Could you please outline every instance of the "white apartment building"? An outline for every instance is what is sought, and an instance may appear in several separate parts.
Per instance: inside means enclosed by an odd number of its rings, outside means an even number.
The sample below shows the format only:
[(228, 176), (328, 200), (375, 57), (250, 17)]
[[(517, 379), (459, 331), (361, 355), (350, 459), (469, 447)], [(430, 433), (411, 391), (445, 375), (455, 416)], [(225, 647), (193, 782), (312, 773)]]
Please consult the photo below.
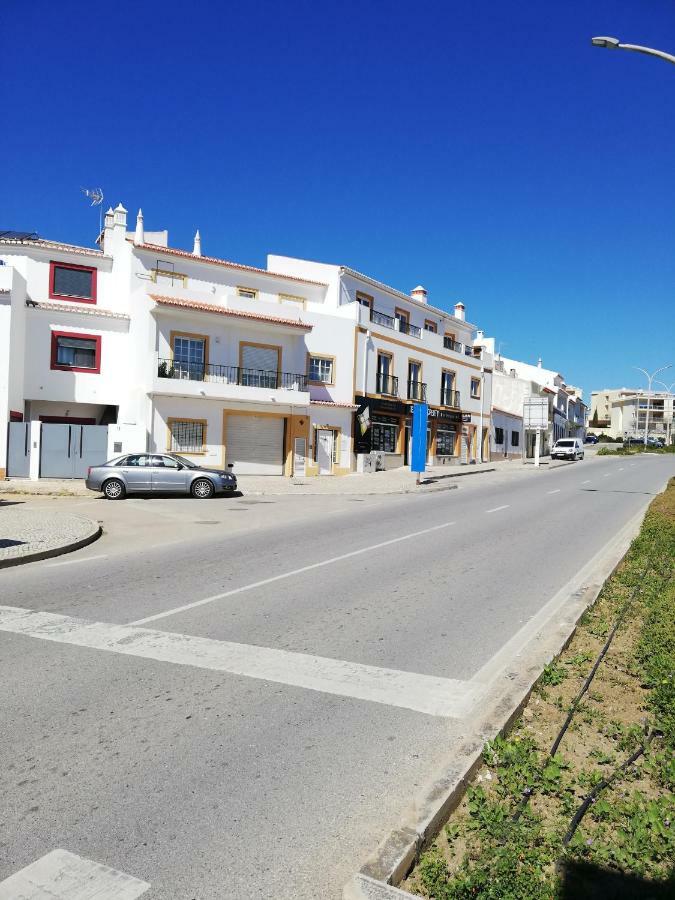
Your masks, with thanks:
[(452, 314), (429, 303), (426, 289), (420, 286), (407, 294), (346, 266), (333, 265), (279, 256), (269, 256), (267, 265), (277, 271), (327, 283), (331, 305), (349, 318), (353, 327), (353, 401), (357, 408), (354, 427), (354, 451), (356, 458), (377, 451), (382, 453), (385, 467), (391, 468), (410, 464), (412, 404), (422, 400), (428, 403), (427, 461), (430, 466), (487, 461), (492, 382), (492, 356), (481, 347), (474, 347), (475, 326), (466, 321), (464, 303), (456, 303)]
[[(525, 397), (549, 397), (548, 429), (541, 434), (540, 453), (547, 456), (554, 442), (563, 437), (575, 436), (585, 438), (586, 410), (582, 391), (578, 388), (567, 384), (560, 373), (544, 368), (540, 358), (536, 366), (502, 356), (498, 353), (494, 358), (492, 428), (490, 451), (492, 459), (525, 457), (532, 458), (535, 452), (536, 434), (534, 430), (526, 430), (523, 425), (523, 409)], [(495, 351), (495, 338), (486, 338), (480, 331), (475, 341), (494, 355)]]
[[(456, 317), (344, 269), (270, 256), (266, 270), (203, 255), (198, 231), (192, 252), (168, 247), (168, 232), (146, 232), (140, 210), (134, 232), (127, 230), (127, 212), (121, 204), (106, 214), (98, 250), (13, 234), (0, 237), (0, 418), (9, 425), (7, 442), (0, 440), (0, 477), (84, 477), (88, 466), (124, 452), (178, 452), (204, 465), (219, 468), (232, 465), (238, 474), (339, 475), (353, 471), (366, 443), (359, 424), (359, 444), (354, 441), (355, 414), (371, 407), (376, 420), (365, 431), (369, 445), (384, 449), (390, 466), (406, 462), (409, 405), (431, 382), (436, 403), (431, 406), (430, 459), (468, 460), (477, 456), (475, 432), (483, 419), (489, 423), (489, 370), (471, 347), (471, 329), (459, 309)], [(398, 425), (393, 448), (387, 422), (377, 422), (377, 407), (378, 403)]]
[(592, 392), (589, 428), (594, 434), (603, 434), (615, 438), (644, 436), (647, 425), (647, 414), (649, 413), (648, 435), (662, 438), (670, 443), (674, 436), (675, 393), (667, 391), (648, 391), (636, 389), (620, 388)]

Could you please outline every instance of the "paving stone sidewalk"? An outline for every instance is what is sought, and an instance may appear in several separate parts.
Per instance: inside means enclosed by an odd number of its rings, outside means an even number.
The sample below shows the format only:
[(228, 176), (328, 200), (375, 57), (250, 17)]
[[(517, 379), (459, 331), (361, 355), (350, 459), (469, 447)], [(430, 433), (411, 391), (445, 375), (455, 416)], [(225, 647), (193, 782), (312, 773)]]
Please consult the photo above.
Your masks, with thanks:
[(0, 500), (0, 568), (11, 566), (69, 552), (89, 544), (100, 536), (101, 530), (99, 523), (82, 516), (54, 511), (26, 509), (23, 504), (11, 504)]

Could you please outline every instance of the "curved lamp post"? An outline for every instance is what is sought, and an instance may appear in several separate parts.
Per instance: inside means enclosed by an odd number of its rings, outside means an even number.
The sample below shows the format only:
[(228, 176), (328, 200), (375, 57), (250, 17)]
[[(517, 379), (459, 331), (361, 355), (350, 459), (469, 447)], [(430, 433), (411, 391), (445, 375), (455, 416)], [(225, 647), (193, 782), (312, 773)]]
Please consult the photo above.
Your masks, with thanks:
[[(666, 441), (669, 446), (671, 442), (673, 422), (673, 409), (671, 403), (671, 415), (670, 419), (666, 421)], [(675, 381), (669, 385), (659, 380), (655, 380), (654, 383), (659, 384), (663, 387), (667, 394), (671, 394), (675, 385)]]
[(629, 50), (661, 58), (671, 63), (675, 64), (675, 56), (659, 50), (643, 46), (620, 42), (617, 38), (605, 36), (598, 36), (591, 39), (592, 45), (609, 49), (618, 49)]
[[(672, 367), (672, 364), (668, 364), (656, 370), (651, 374), (641, 367), (631, 366), (644, 374), (648, 380), (648, 390), (646, 416), (645, 425), (644, 444), (646, 447), (648, 438), (649, 424), (650, 401), (652, 386), (652, 384), (658, 374), (663, 371)], [(636, 411), (638, 423), (639, 425), (639, 405), (637, 405)], [(639, 401), (635, 402), (639, 404)]]

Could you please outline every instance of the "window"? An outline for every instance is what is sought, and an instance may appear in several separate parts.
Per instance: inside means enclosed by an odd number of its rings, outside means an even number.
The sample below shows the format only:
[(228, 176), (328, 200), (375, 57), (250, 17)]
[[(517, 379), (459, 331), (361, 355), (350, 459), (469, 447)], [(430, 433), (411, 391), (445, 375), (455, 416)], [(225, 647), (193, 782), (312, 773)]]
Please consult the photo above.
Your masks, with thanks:
[(135, 454), (127, 457), (121, 464), (125, 466), (134, 467), (147, 467), (153, 465), (153, 456), (142, 454)]
[(315, 383), (332, 385), (334, 382), (334, 357), (309, 356), (308, 380)]
[(258, 293), (257, 289), (255, 289), (244, 287), (237, 287), (237, 296), (248, 299), (254, 299), (254, 300), (258, 298)]
[(207, 361), (208, 337), (199, 335), (184, 334), (172, 332), (170, 337), (172, 346), (173, 356), (172, 364), (174, 371), (174, 377), (195, 380), (203, 380)]
[(471, 378), (471, 397), (475, 399), (480, 399), (480, 380), (477, 378)]
[(52, 332), (51, 359), (51, 369), (58, 370), (100, 373), (101, 337), (84, 334), (79, 334), (64, 332)]
[(189, 453), (205, 453), (206, 420), (189, 420), (169, 419), (170, 451)]
[(408, 329), (409, 319), (409, 314), (407, 311), (397, 308), (395, 310), (395, 317), (399, 324), (399, 330), (402, 332), (407, 333)]
[(504, 442), (504, 429), (501, 427), (495, 427), (495, 443), (498, 445), (502, 445)]
[(356, 300), (359, 304), (368, 308), (372, 310), (373, 302), (373, 297), (369, 295), (358, 292), (356, 294)]
[(97, 269), (90, 267), (61, 263), (51, 261), (50, 265), (49, 286), (49, 296), (53, 299), (66, 299), (89, 303), (96, 303), (97, 277)]
[(459, 406), (459, 399), (455, 392), (455, 373), (443, 369), (441, 377), (441, 396), (440, 400), (442, 406)]
[(519, 432), (517, 431), (512, 431), (511, 434), (511, 444), (514, 448), (519, 446)]
[(425, 330), (433, 333), (437, 333), (437, 325), (434, 321), (426, 319), (424, 325)]
[(377, 366), (377, 370), (379, 375), (387, 376), (390, 374), (392, 359), (391, 355), (384, 353), (378, 353)]
[(393, 417), (377, 416), (373, 416), (371, 420), (371, 449), (382, 451), (388, 453), (395, 453), (400, 423), (398, 419)]
[(436, 438), (436, 456), (453, 456), (454, 453), (456, 434), (455, 430), (438, 426)]
[(304, 308), (305, 302), (304, 298), (298, 296), (285, 294), (279, 294), (279, 303), (290, 304)]

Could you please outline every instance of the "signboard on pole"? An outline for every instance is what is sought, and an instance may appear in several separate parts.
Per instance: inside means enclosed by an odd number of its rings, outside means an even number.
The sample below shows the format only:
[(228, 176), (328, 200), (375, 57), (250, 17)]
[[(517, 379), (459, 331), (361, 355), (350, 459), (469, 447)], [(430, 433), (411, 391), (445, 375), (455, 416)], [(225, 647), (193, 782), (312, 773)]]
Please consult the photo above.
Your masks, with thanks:
[(427, 454), (427, 436), (428, 414), (428, 405), (425, 403), (416, 403), (413, 405), (412, 428), (412, 438), (411, 463), (410, 467), (412, 472), (421, 473), (425, 471)]
[(548, 428), (548, 397), (531, 396), (524, 399), (523, 414), (523, 428), (527, 430), (544, 429)]

